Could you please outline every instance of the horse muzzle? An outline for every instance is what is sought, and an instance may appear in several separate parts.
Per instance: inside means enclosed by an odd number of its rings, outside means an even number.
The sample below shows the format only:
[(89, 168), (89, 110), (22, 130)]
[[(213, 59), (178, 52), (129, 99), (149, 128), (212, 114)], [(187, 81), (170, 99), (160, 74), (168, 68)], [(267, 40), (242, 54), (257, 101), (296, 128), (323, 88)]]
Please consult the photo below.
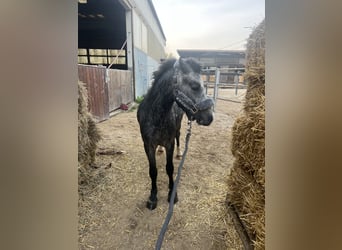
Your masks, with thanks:
[(212, 108), (214, 105), (212, 98), (207, 98), (198, 103), (195, 103), (188, 97), (182, 92), (176, 89), (175, 94), (175, 100), (178, 105), (184, 110), (190, 120), (196, 120), (198, 124), (206, 126), (210, 125), (213, 120), (213, 115)]
[(200, 112), (196, 114), (195, 113), (194, 119), (199, 125), (208, 126), (211, 124), (214, 118), (214, 116), (212, 110), (205, 110), (207, 111)]

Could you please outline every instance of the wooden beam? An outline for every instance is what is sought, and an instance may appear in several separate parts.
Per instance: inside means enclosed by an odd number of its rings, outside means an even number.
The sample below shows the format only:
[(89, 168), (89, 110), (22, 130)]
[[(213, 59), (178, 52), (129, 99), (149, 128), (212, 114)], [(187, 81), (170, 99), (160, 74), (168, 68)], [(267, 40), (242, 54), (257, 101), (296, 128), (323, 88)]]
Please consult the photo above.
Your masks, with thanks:
[(227, 194), (226, 203), (228, 208), (228, 212), (234, 224), (236, 230), (243, 244), (245, 250), (254, 250), (254, 247), (251, 238), (248, 234), (246, 229), (238, 214), (238, 213), (235, 207), (229, 200), (229, 198)]

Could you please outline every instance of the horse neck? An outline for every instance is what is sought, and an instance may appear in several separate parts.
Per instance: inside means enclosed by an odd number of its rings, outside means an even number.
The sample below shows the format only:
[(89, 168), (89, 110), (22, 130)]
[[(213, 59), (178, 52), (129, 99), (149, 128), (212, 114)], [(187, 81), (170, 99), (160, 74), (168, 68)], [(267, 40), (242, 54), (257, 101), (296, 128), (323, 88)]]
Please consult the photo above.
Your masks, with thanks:
[(157, 112), (161, 115), (167, 115), (170, 111), (172, 108), (174, 102), (173, 89), (173, 83), (168, 81), (164, 81), (159, 83), (159, 86), (155, 86), (154, 92), (152, 96), (153, 100), (152, 105), (152, 111)]

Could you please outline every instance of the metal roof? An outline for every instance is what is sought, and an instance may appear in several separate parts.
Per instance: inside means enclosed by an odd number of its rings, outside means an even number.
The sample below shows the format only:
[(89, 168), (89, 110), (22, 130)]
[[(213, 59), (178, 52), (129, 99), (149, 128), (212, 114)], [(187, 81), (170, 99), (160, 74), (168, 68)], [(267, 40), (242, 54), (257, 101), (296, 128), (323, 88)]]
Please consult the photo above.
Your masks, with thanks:
[(180, 57), (228, 57), (226, 56), (231, 57), (231, 56), (244, 58), (245, 56), (245, 50), (216, 50), (196, 49), (178, 49), (177, 51)]
[(199, 62), (202, 67), (218, 67), (239, 68), (245, 68), (245, 50), (216, 50), (194, 49), (179, 49), (177, 51), (180, 57), (187, 58), (194, 58)]

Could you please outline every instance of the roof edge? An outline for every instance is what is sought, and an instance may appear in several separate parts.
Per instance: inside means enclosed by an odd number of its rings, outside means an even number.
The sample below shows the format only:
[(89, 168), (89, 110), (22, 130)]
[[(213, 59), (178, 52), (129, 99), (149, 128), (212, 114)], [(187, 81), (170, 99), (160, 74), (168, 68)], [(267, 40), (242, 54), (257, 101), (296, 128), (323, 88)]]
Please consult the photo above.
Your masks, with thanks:
[(165, 35), (159, 19), (156, 11), (153, 4), (152, 0), (148, 0), (148, 2), (151, 8), (153, 14), (156, 19), (158, 26), (161, 32), (163, 37), (165, 40), (166, 42), (166, 37)]
[(205, 52), (216, 53), (214, 52), (220, 53), (224, 52), (231, 53), (244, 53), (247, 51), (245, 50), (225, 50), (209, 49), (177, 49), (177, 52)]

